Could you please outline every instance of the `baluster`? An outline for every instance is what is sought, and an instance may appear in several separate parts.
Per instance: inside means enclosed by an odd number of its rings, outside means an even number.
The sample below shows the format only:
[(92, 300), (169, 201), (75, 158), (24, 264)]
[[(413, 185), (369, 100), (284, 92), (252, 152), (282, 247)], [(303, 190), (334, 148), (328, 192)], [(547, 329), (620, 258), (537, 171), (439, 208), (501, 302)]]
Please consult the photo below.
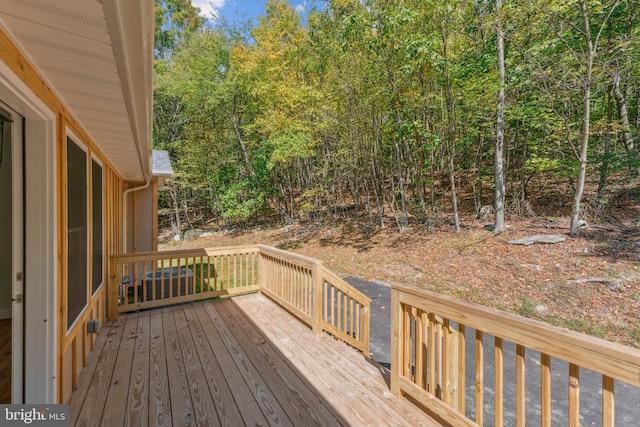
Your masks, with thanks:
[(541, 427), (551, 427), (551, 386), (550, 357), (549, 355), (543, 353), (541, 356)]
[(579, 427), (580, 423), (579, 404), (579, 378), (580, 370), (579, 366), (570, 363), (569, 368), (569, 423), (570, 427)]
[(145, 260), (142, 264), (143, 271), (142, 280), (142, 289), (143, 293), (142, 298), (142, 302), (147, 301), (148, 297), (147, 288), (147, 263)]
[(494, 348), (494, 386), (495, 398), (494, 402), (495, 408), (495, 419), (494, 426), (503, 426), (503, 339), (499, 337), (495, 337)]
[(517, 345), (516, 348), (516, 427), (525, 427), (525, 419), (526, 421), (525, 412), (525, 347), (521, 345)]
[(424, 366), (423, 362), (424, 356), (424, 336), (423, 325), (424, 313), (422, 310), (418, 310), (415, 322), (415, 353), (414, 357), (415, 365), (415, 376), (414, 383), (423, 389), (425, 385), (424, 380)]
[(475, 411), (476, 423), (481, 426), (483, 425), (483, 370), (484, 366), (483, 359), (483, 332), (477, 329), (475, 333), (476, 335), (475, 341), (476, 355), (475, 365), (476, 375), (476, 406)]
[(429, 354), (429, 379), (428, 383), (429, 387), (429, 391), (432, 395), (436, 394), (436, 351), (435, 347), (436, 339), (436, 330), (435, 317), (433, 313), (429, 313), (429, 342), (428, 346)]
[(409, 379), (413, 378), (412, 377), (411, 362), (411, 309), (408, 305), (402, 304), (403, 316), (402, 327), (403, 331), (402, 334), (403, 338), (402, 342), (403, 348), (403, 376)]
[(465, 340), (466, 336), (466, 327), (462, 324), (458, 324), (458, 395), (458, 411), (463, 414), (465, 414), (465, 402), (466, 390), (465, 386), (466, 364), (466, 344)]
[(612, 427), (615, 425), (614, 400), (614, 379), (603, 374), (602, 379), (602, 427)]
[(440, 353), (440, 360), (442, 364), (442, 394), (441, 398), (446, 403), (451, 404), (449, 388), (450, 376), (450, 366), (449, 361), (451, 350), (449, 328), (449, 319), (444, 319), (442, 330), (443, 334), (442, 341), (442, 350)]
[(139, 301), (139, 294), (138, 290), (139, 280), (139, 275), (138, 273), (139, 267), (137, 262), (133, 262), (133, 280), (132, 282), (134, 286), (134, 303), (138, 303)]

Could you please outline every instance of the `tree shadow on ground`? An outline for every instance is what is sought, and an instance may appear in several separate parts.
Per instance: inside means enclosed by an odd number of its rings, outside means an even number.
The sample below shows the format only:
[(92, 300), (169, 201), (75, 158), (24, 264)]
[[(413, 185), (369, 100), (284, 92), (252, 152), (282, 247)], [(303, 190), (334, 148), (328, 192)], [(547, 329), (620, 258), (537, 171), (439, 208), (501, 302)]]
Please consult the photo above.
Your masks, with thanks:
[(621, 261), (625, 261), (640, 262), (640, 227), (631, 227), (612, 229), (614, 228), (597, 227), (593, 227), (583, 233), (582, 238), (593, 243), (594, 247), (587, 255), (605, 258), (612, 262)]

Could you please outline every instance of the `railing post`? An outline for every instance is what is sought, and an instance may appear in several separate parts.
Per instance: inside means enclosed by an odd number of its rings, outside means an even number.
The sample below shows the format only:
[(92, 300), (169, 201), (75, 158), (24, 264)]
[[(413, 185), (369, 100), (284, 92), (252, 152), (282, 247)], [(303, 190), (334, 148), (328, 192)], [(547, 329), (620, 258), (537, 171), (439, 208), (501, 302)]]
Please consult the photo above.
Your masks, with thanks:
[(269, 278), (266, 257), (259, 246), (258, 258), (259, 262), (258, 269), (259, 273), (258, 281), (260, 285), (260, 291), (263, 288), (269, 289), (267, 285)]
[(312, 269), (313, 303), (311, 316), (312, 318), (312, 330), (316, 335), (320, 335), (322, 332), (322, 296), (323, 276), (322, 272), (324, 267), (321, 260), (316, 260), (316, 261)]
[(402, 341), (401, 332), (403, 329), (401, 326), (401, 314), (399, 296), (399, 291), (392, 288), (391, 293), (391, 355), (390, 378), (390, 391), (397, 396), (401, 395), (399, 380), (400, 374), (400, 365), (402, 357)]
[(119, 282), (121, 283), (121, 278), (119, 281), (118, 267), (117, 259), (114, 256), (109, 257), (108, 278), (108, 309), (109, 319), (113, 321), (118, 319), (118, 292)]
[(366, 357), (370, 356), (369, 349), (370, 351), (370, 303), (368, 302), (362, 306), (362, 323), (361, 321), (362, 329), (363, 352)]

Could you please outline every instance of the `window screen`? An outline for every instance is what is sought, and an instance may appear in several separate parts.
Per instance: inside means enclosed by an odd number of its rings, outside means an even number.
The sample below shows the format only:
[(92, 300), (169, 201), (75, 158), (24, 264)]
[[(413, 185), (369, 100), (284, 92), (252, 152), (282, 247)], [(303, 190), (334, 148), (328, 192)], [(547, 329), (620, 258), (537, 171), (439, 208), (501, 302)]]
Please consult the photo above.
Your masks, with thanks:
[(103, 282), (103, 225), (102, 206), (103, 202), (102, 195), (102, 167), (96, 161), (92, 159), (92, 257), (93, 261), (92, 266), (92, 293), (96, 292)]
[(73, 324), (87, 304), (88, 260), (88, 235), (87, 228), (88, 222), (87, 207), (87, 153), (69, 138), (67, 138), (67, 252), (67, 329)]

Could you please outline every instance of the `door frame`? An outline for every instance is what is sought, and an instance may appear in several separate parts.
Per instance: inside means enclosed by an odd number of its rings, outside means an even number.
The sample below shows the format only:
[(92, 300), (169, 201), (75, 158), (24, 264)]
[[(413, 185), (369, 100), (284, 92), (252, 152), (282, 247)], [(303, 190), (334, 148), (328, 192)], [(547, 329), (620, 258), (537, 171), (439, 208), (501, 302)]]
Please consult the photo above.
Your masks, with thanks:
[[(10, 207), (11, 221), (11, 303), (11, 389), (12, 403), (21, 403), (24, 399), (24, 307), (23, 300), (15, 301), (18, 297), (23, 298), (24, 290), (22, 276), (24, 272), (24, 208), (23, 199), (24, 195), (23, 184), (24, 179), (23, 172), (23, 118), (16, 112), (0, 100), (0, 106), (3, 119), (8, 120), (11, 127), (8, 156), (3, 161), (11, 164), (11, 203)], [(4, 139), (0, 143), (5, 144)]]
[(24, 118), (24, 180), (23, 184), (24, 204), (24, 256), (26, 260), (24, 270), (24, 369), (24, 402), (21, 396), (11, 398), (17, 403), (57, 403), (57, 335), (57, 304), (56, 225), (57, 221), (56, 206), (56, 116), (4, 62), (0, 61), (0, 99), (9, 107)]

